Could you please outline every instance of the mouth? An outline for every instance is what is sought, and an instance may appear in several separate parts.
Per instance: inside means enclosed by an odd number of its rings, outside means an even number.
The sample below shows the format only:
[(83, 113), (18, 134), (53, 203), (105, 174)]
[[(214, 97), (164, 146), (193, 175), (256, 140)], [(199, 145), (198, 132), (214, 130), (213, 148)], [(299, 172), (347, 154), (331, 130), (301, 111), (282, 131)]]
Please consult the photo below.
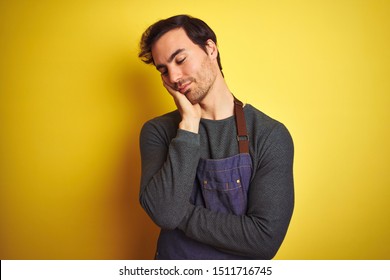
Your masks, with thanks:
[(177, 88), (177, 92), (178, 91), (183, 94), (186, 95), (190, 90), (190, 86), (192, 82), (191, 81), (184, 84), (179, 84)]

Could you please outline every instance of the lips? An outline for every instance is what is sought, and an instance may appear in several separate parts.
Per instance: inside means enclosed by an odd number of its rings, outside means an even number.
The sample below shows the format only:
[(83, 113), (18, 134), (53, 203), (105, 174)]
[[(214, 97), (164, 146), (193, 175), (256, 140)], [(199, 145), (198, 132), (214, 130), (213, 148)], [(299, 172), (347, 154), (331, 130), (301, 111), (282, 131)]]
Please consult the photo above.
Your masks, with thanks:
[(183, 94), (186, 94), (189, 89), (190, 85), (193, 82), (187, 82), (189, 83), (181, 84), (177, 87), (177, 89), (178, 91)]

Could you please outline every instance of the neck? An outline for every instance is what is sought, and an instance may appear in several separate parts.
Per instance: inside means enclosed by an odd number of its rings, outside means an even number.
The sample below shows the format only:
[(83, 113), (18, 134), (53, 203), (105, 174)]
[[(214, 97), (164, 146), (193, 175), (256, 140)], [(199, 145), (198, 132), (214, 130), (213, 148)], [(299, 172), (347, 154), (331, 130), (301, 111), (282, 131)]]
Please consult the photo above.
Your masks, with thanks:
[(201, 117), (207, 119), (215, 120), (219, 120), (227, 118), (234, 115), (234, 98), (227, 85), (225, 81), (222, 77), (218, 77), (210, 90), (205, 98), (199, 103), (202, 110), (202, 114)]

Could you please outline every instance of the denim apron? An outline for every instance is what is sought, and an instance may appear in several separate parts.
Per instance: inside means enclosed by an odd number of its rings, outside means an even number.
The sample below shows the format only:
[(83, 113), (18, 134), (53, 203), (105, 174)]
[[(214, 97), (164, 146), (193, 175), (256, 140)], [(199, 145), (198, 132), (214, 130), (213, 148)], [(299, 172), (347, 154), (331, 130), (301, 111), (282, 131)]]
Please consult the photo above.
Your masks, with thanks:
[[(245, 215), (247, 208), (247, 198), (249, 185), (252, 172), (252, 162), (249, 153), (249, 146), (243, 109), (243, 105), (239, 100), (235, 99), (235, 116), (237, 131), (237, 137), (239, 148), (239, 154), (223, 159), (200, 159), (198, 164), (194, 186), (190, 200), (192, 204), (205, 207), (209, 210), (236, 215)], [(188, 237), (180, 229), (170, 230), (161, 229), (157, 246), (156, 259), (246, 259), (251, 258), (231, 254), (218, 250), (214, 247), (202, 243)]]

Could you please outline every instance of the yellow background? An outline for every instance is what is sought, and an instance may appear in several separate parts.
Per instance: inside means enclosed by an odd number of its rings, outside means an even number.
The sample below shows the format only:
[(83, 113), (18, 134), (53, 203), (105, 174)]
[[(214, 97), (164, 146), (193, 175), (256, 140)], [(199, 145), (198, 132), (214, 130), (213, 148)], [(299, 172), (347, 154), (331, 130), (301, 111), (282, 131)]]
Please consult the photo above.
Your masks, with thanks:
[(296, 205), (290, 229), (275, 259), (390, 259), (390, 132), (389, 128), (390, 106), (390, 1), (228, 1), (173, 1), (0, 1), (0, 161), (0, 259), (152, 259), (158, 230), (139, 206), (138, 197), (140, 162), (138, 147), (139, 130), (146, 120), (175, 108), (172, 101), (161, 85), (157, 71), (139, 61), (137, 57), (139, 39), (144, 29), (157, 20), (181, 13), (187, 13), (205, 20), (217, 34), (225, 77), (230, 88), (238, 97), (284, 123), (289, 129), (294, 139), (296, 152), (295, 158)]

